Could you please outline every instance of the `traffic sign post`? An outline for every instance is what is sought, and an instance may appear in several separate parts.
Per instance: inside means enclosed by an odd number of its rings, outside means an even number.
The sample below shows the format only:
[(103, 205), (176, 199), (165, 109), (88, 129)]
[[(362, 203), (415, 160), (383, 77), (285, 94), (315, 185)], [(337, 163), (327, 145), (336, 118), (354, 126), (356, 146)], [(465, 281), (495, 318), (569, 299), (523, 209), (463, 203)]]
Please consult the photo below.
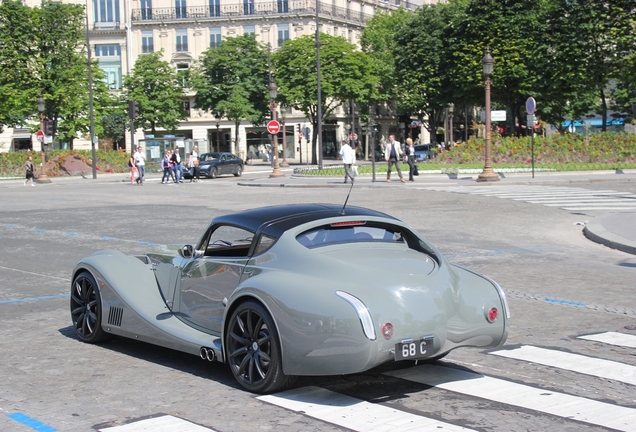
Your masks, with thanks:
[(269, 134), (277, 134), (280, 130), (280, 124), (279, 122), (275, 120), (272, 120), (267, 123), (267, 129)]
[(527, 126), (531, 131), (531, 153), (532, 173), (532, 177), (534, 180), (534, 123), (535, 119), (534, 117), (534, 113), (536, 109), (536, 102), (533, 97), (529, 97), (526, 101), (526, 110), (528, 114), (527, 119)]

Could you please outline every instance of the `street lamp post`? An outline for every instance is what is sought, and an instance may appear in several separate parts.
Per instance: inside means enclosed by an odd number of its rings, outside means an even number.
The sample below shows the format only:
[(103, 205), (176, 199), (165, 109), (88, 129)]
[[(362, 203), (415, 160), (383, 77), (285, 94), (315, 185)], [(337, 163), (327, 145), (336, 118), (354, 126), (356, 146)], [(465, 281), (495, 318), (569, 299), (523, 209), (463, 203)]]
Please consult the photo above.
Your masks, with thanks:
[(216, 151), (219, 152), (220, 152), (220, 138), (219, 131), (220, 125), (219, 120), (220, 114), (218, 113), (215, 114), (216, 124), (216, 130), (217, 128), (216, 135)]
[(282, 104), (280, 110), (282, 118), (283, 141), (283, 150), (282, 148), (283, 159), (280, 165), (282, 167), (289, 167), (289, 165), (286, 160), (287, 141), (286, 140), (286, 117), (287, 109), (286, 105)]
[(483, 72), (485, 80), (485, 131), (485, 164), (482, 173), (477, 177), (477, 182), (499, 181), (499, 176), (493, 171), (492, 166), (491, 141), (491, 114), (490, 99), (491, 77), (495, 61), (488, 48), (482, 60)]
[[(273, 165), (273, 170), (269, 177), (271, 178), (276, 177), (281, 177), (285, 175), (280, 171), (278, 160), (278, 147), (277, 134), (271, 134), (272, 143), (273, 151), (272, 157)], [(271, 120), (277, 120), (277, 102), (276, 104), (277, 90), (278, 88), (274, 82), (270, 79), (269, 89), (270, 95), (270, 110)]]
[[(51, 181), (45, 173), (46, 156), (45, 155), (45, 145), (44, 138), (42, 138), (41, 145), (41, 167), (40, 174), (37, 180), (39, 184), (40, 183), (50, 183)], [(44, 117), (45, 106), (45, 102), (42, 96), (39, 96), (37, 100), (37, 108), (39, 113), (40, 125), (40, 130), (44, 135), (44, 123), (45, 115)]]
[(450, 102), (448, 107), (449, 113), (449, 139), (451, 148), (454, 144), (453, 123), (454, 108), (454, 104)]

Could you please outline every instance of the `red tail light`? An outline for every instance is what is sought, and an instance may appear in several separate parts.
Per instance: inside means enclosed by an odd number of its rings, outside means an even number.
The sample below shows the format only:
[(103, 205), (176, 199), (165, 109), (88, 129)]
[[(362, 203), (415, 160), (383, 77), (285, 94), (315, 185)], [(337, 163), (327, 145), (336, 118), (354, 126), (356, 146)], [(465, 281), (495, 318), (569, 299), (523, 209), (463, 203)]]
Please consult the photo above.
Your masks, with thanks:
[(499, 312), (498, 312), (497, 308), (493, 307), (489, 309), (486, 315), (487, 320), (491, 323), (492, 323), (497, 320)]

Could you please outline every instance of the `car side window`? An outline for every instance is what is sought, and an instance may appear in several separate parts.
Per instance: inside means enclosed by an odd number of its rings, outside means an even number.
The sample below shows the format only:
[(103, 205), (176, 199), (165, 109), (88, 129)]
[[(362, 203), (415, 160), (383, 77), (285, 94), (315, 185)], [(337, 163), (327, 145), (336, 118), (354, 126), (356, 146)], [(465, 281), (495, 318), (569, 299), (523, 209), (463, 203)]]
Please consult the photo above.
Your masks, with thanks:
[(253, 240), (254, 233), (241, 228), (228, 225), (221, 225), (212, 230), (203, 246), (204, 250), (204, 256), (220, 256), (243, 257), (247, 257)]

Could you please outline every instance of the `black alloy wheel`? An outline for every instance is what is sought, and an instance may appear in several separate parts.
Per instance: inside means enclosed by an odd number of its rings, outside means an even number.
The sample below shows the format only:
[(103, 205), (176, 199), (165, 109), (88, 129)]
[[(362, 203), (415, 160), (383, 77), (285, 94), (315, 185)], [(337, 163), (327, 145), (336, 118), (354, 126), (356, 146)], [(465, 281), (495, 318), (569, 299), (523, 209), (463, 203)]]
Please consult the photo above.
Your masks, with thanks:
[(209, 177), (213, 179), (216, 179), (218, 175), (218, 168), (216, 167), (211, 167), (209, 173)]
[(105, 332), (101, 326), (102, 314), (102, 308), (100, 291), (94, 278), (89, 272), (84, 271), (77, 275), (72, 283), (70, 302), (70, 307), (73, 326), (77, 335), (82, 341), (90, 343), (96, 343), (106, 340), (110, 335)]
[(238, 165), (234, 171), (233, 175), (236, 177), (240, 177), (242, 174), (243, 169), (242, 166)]
[(292, 383), (294, 378), (283, 374), (280, 343), (273, 321), (267, 311), (259, 304), (251, 300), (238, 306), (231, 316), (226, 332), (226, 351), (229, 364), (233, 374), (241, 386), (247, 390), (256, 393), (268, 393), (278, 391)]

